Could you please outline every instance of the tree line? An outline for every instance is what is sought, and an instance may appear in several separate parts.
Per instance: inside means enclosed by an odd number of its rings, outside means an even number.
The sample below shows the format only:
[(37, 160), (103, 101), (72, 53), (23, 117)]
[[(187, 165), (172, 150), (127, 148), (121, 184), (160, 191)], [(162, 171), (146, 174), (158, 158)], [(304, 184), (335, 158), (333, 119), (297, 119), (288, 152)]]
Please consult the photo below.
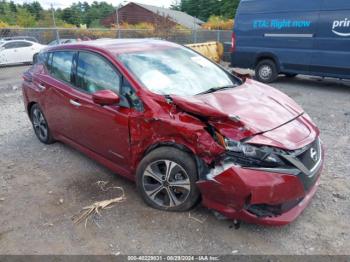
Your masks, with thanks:
[[(0, 24), (12, 26), (29, 27), (52, 27), (53, 25), (52, 10), (45, 10), (40, 3), (36, 1), (29, 3), (17, 4), (12, 1), (2, 0), (0, 2)], [(83, 2), (74, 3), (69, 7), (62, 9), (61, 8), (55, 9), (56, 26), (67, 27), (71, 27), (85, 25), (88, 27), (102, 27), (100, 23), (101, 20), (115, 11), (115, 7), (112, 5), (105, 2), (100, 2), (94, 1), (93, 3)]]
[(221, 17), (225, 19), (233, 19), (235, 15), (240, 0), (177, 0), (171, 7), (172, 9), (182, 11), (187, 13), (204, 21), (208, 21), (211, 16), (217, 16)]

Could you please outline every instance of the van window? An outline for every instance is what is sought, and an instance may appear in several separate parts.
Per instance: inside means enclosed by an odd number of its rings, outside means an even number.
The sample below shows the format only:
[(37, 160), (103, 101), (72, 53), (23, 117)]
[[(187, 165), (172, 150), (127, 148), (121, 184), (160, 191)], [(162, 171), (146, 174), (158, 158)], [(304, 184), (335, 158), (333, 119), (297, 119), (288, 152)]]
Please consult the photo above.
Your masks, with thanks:
[(100, 56), (96, 54), (85, 52), (79, 52), (77, 67), (77, 76), (76, 83), (77, 87), (89, 93), (93, 93), (100, 90), (109, 90), (113, 91), (118, 94), (120, 89), (121, 77), (114, 68), (107, 60)]
[(72, 69), (73, 59), (75, 52), (67, 51), (58, 51), (53, 54), (51, 69), (51, 75), (57, 79), (58, 79), (68, 83), (72, 83), (72, 78), (73, 74), (72, 73)]

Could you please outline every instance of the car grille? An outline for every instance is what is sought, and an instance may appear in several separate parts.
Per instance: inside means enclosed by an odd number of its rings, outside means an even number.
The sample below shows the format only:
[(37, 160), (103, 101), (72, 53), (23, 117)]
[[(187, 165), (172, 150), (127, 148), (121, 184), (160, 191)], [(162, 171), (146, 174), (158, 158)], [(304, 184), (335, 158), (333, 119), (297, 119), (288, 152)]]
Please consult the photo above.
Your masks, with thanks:
[(282, 155), (287, 161), (300, 171), (300, 174), (298, 175), (302, 182), (306, 191), (308, 191), (316, 182), (318, 178), (319, 174), (319, 169), (321, 168), (322, 160), (322, 149), (321, 142), (318, 137), (315, 141), (301, 149), (291, 152), (290, 154)]
[(312, 171), (319, 163), (321, 159), (321, 147), (319, 138), (317, 138), (313, 143), (306, 147), (307, 149), (303, 152), (301, 154), (297, 155), (297, 159), (310, 171), (312, 172)]
[(321, 142), (318, 137), (314, 142), (303, 148), (294, 152), (294, 153), (290, 155), (284, 156), (289, 162), (301, 171), (299, 177), (303, 184), (306, 191), (308, 191), (316, 182), (319, 176), (319, 170), (321, 166), (322, 158), (322, 149)]

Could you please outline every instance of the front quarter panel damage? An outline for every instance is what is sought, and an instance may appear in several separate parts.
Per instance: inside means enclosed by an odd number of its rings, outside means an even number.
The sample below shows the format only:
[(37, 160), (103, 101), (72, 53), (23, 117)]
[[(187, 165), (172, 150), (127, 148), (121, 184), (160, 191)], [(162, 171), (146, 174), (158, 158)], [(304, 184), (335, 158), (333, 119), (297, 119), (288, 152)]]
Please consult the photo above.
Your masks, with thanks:
[(160, 115), (158, 111), (157, 117), (141, 115), (130, 116), (130, 134), (131, 156), (133, 168), (136, 169), (137, 165), (148, 151), (151, 148), (157, 147), (157, 145), (175, 145), (180, 146), (188, 150), (195, 156), (203, 160), (206, 164), (210, 164), (216, 157), (224, 152), (224, 148), (219, 145), (205, 129), (206, 125), (201, 121), (195, 117), (182, 112), (171, 112), (171, 107), (168, 112), (162, 112)]

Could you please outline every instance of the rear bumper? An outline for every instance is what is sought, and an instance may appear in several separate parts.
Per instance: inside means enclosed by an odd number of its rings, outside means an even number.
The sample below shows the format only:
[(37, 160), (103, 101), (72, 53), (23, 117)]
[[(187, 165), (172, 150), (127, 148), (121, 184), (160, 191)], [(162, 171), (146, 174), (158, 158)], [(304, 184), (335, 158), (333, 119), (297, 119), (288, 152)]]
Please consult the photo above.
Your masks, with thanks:
[[(250, 223), (263, 225), (280, 226), (288, 224), (295, 220), (309, 204), (317, 189), (319, 184), (320, 176), (323, 166), (323, 158), (321, 163), (313, 178), (313, 184), (306, 189), (302, 178), (298, 175), (276, 173), (246, 169), (238, 166), (232, 166), (214, 177), (200, 181), (197, 184), (202, 193), (203, 205), (218, 212), (231, 219), (240, 220)], [(276, 213), (272, 215), (257, 214), (257, 212), (252, 212), (252, 207), (257, 206), (282, 207), (287, 205), (287, 208), (281, 208), (280, 213)]]

